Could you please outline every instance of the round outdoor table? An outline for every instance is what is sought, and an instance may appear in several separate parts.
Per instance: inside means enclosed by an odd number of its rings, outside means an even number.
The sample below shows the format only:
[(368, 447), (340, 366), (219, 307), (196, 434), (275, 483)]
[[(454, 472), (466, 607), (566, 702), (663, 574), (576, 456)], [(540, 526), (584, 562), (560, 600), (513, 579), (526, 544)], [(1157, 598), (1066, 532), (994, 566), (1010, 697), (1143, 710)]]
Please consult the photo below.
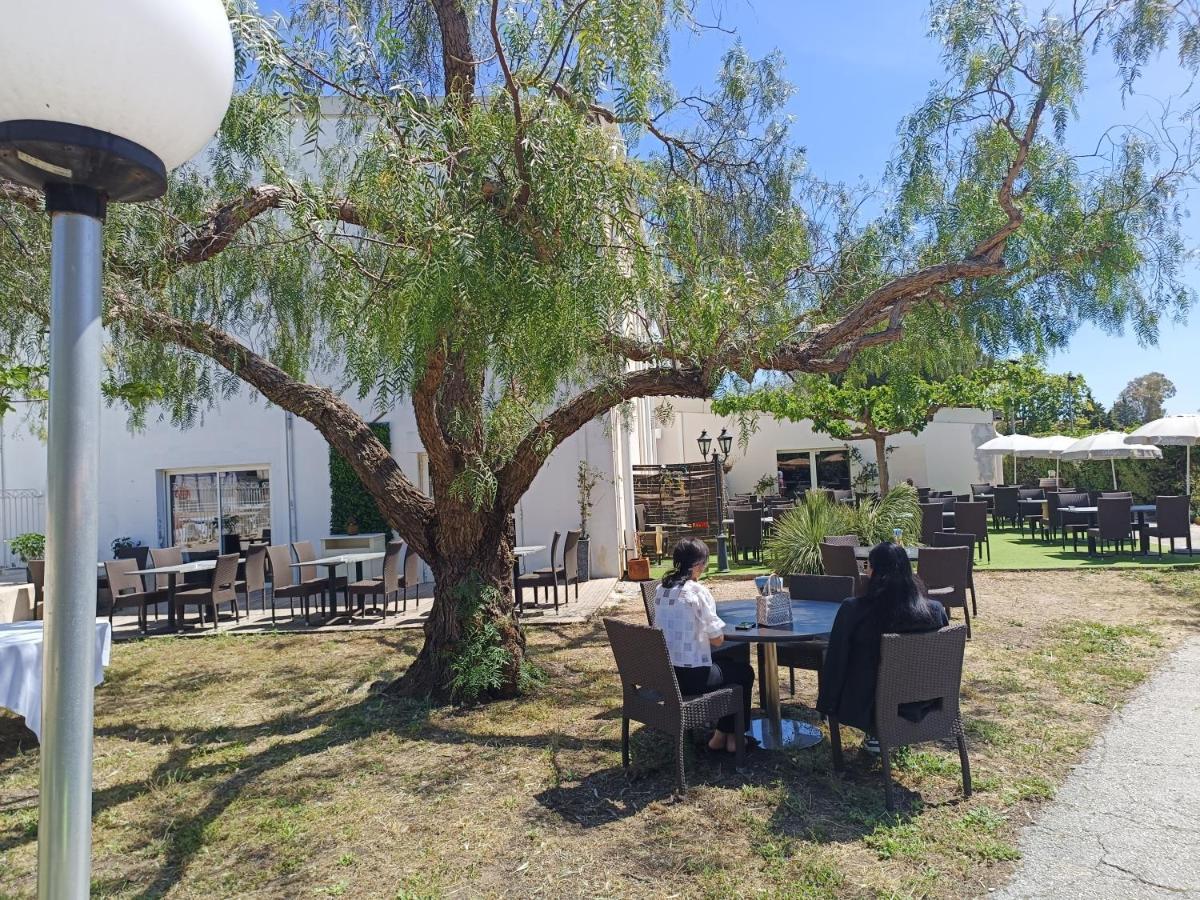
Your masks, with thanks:
[(805, 748), (821, 742), (820, 729), (802, 721), (783, 718), (780, 702), (777, 645), (781, 643), (797, 643), (827, 637), (841, 604), (837, 602), (792, 600), (792, 625), (767, 628), (757, 626), (744, 630), (735, 629), (738, 623), (756, 621), (757, 600), (720, 601), (717, 605), (718, 614), (727, 624), (723, 634), (727, 642), (758, 643), (762, 648), (761, 666), (758, 675), (763, 697), (765, 718), (754, 718), (751, 727), (761, 746), (767, 749), (776, 749), (786, 746)]
[[(855, 560), (864, 560), (868, 559), (872, 547), (866, 546), (858, 546), (854, 548)], [(910, 561), (916, 561), (919, 556), (919, 547), (907, 546), (904, 548)]]

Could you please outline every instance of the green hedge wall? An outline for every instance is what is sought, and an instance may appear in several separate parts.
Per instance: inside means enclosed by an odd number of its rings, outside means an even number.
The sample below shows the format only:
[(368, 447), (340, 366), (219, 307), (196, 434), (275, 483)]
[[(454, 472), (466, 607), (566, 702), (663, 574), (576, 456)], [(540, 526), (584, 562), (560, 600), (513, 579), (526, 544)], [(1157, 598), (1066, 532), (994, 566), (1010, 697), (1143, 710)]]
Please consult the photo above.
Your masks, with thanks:
[[(1118, 489), (1131, 491), (1137, 499), (1152, 502), (1155, 496), (1184, 494), (1185, 448), (1174, 446), (1160, 447), (1163, 453), (1162, 460), (1116, 460)], [(1106, 459), (1076, 463), (1062, 462), (1061, 467), (1061, 478), (1071, 486), (1085, 490), (1104, 491), (1112, 490), (1111, 465)], [(1055, 468), (1054, 460), (1020, 458), (1018, 462), (1017, 472), (1021, 483), (1037, 484), (1037, 479)], [(1194, 502), (1200, 502), (1200, 448), (1193, 448), (1192, 485)], [(1012, 456), (1004, 456), (1004, 481), (1011, 480)]]
[[(347, 521), (352, 517), (356, 519), (361, 533), (389, 533), (391, 529), (369, 494), (351, 467), (337, 451), (330, 447), (329, 462), (331, 501), (330, 533), (335, 534), (345, 533)], [(370, 426), (375, 435), (390, 449), (390, 425), (377, 423)]]

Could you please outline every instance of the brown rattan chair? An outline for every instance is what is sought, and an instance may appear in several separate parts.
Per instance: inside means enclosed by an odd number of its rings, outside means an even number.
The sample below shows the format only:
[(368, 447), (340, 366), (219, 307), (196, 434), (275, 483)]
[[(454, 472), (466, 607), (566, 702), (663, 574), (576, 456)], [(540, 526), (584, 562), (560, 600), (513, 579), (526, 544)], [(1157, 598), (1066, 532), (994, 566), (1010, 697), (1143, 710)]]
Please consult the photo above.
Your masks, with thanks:
[(410, 545), (405, 552), (403, 567), (400, 580), (402, 611), (407, 612), (407, 597), (409, 589), (413, 590), (415, 607), (419, 610), (420, 596), (420, 558)]
[(921, 550), (918, 558), (917, 575), (926, 588), (929, 596), (939, 601), (948, 609), (959, 607), (963, 609), (966, 623), (967, 637), (971, 637), (971, 618), (967, 598), (967, 591), (969, 586), (972, 551), (969, 547), (961, 545), (950, 547), (926, 547)]
[(297, 582), (294, 577), (290, 550), (287, 545), (273, 545), (266, 548), (272, 576), (271, 607), (272, 622), (276, 622), (276, 600), (288, 599), (290, 612), (294, 616), (295, 612), (294, 599), (301, 599), (303, 613), (306, 623), (311, 624), (309, 602), (314, 597), (324, 598), (327, 583), (323, 580)]
[[(519, 576), (518, 583), (521, 589), (533, 588), (534, 594), (534, 606), (538, 601), (538, 588), (542, 587), (553, 590), (553, 600), (555, 613), (559, 611), (559, 599), (558, 586), (561, 575), (561, 567), (555, 566), (555, 561), (561, 536), (560, 532), (555, 530), (550, 547), (550, 556), (551, 566), (542, 568)], [(546, 596), (550, 595), (549, 589)]]
[[(959, 711), (959, 696), (966, 635), (962, 625), (951, 625), (934, 632), (915, 634), (886, 634), (882, 635), (874, 717), (874, 736), (879, 740), (885, 787), (885, 802), (889, 810), (894, 809), (890, 754), (900, 747), (954, 737), (959, 752), (964, 796), (969, 797), (972, 791), (970, 769), (964, 730)], [(839, 722), (831, 715), (829, 723), (832, 756), (835, 769), (843, 768)]]
[[(348, 584), (348, 577), (343, 575), (335, 575), (331, 584), (329, 575), (321, 575), (316, 565), (304, 565), (299, 568), (300, 575), (299, 583), (317, 585), (322, 588), (322, 613), (325, 614), (325, 597), (327, 591), (334, 608), (331, 613), (336, 611), (336, 595), (338, 591), (344, 592)], [(295, 561), (299, 563), (311, 562), (317, 558), (311, 541), (298, 541), (292, 543), (292, 550), (295, 555)]]
[(44, 619), (44, 599), (45, 563), (44, 559), (27, 560), (26, 566), (28, 579), (34, 588), (34, 598), (32, 614), (34, 619)]
[(259, 594), (261, 612), (265, 612), (267, 600), (266, 583), (266, 547), (262, 545), (255, 545), (246, 550), (243, 578), (237, 582), (236, 587), (245, 598), (245, 608), (248, 615), (251, 609), (251, 601), (254, 594)]
[(990, 544), (988, 536), (988, 515), (986, 503), (980, 502), (956, 502), (954, 507), (955, 519), (955, 531), (962, 531), (975, 536), (976, 547), (982, 557), (982, 548), (987, 547), (987, 558), (990, 563)]
[(971, 595), (971, 616), (977, 616), (977, 601), (975, 588), (973, 580), (973, 571), (975, 548), (975, 536), (967, 532), (939, 532), (934, 535), (934, 539), (930, 546), (937, 548), (948, 547), (967, 547), (971, 552), (971, 559), (968, 571), (968, 583), (967, 587)]
[(1068, 511), (1066, 507), (1088, 506), (1093, 505), (1089, 496), (1086, 492), (1079, 491), (1070, 493), (1059, 493), (1057, 505), (1052, 514), (1058, 520), (1052, 523), (1052, 527), (1056, 527), (1062, 534), (1062, 548), (1066, 549), (1068, 534), (1072, 539), (1073, 550), (1078, 550), (1078, 534), (1085, 533), (1091, 526), (1090, 515), (1085, 513), (1075, 513)]
[(736, 509), (731, 512), (734, 523), (734, 556), (735, 562), (742, 558), (752, 555), (757, 560), (761, 560), (762, 556), (763, 526), (761, 509), (750, 508), (745, 510)]
[[(182, 553), (180, 547), (172, 546), (173, 547), (157, 548), (151, 549), (149, 554), (153, 569), (179, 565), (183, 564)], [(170, 576), (166, 574), (159, 574), (154, 577), (154, 589), (164, 591), (168, 590), (170, 582)]]
[(605, 617), (604, 622), (623, 687), (622, 729), (622, 766), (629, 767), (629, 723), (633, 720), (665, 733), (674, 739), (677, 790), (681, 795), (687, 788), (684, 766), (684, 738), (689, 729), (702, 727), (726, 715), (735, 715), (736, 765), (740, 768), (744, 762), (745, 728), (741, 685), (733, 685), (722, 687), (699, 695), (684, 697), (671, 664), (664, 635), (659, 629)]
[(1128, 540), (1131, 554), (1136, 553), (1137, 547), (1134, 539), (1131, 514), (1132, 496), (1114, 497), (1101, 496), (1097, 502), (1098, 509), (1097, 526), (1087, 529), (1088, 538), (1098, 543), (1098, 552), (1103, 556), (1106, 545), (1111, 541), (1116, 547), (1116, 553), (1120, 553), (1124, 543)]
[(945, 524), (944, 512), (946, 511), (943, 503), (939, 499), (934, 501), (920, 504), (921, 516), (921, 544), (930, 544), (934, 533), (944, 530)]
[[(789, 592), (792, 599), (833, 602), (841, 602), (856, 595), (858, 579), (847, 576), (829, 575), (793, 574), (789, 576)], [(819, 689), (821, 671), (828, 642), (822, 639), (802, 642), (782, 643), (777, 648), (778, 665), (789, 669), (789, 688), (791, 696), (795, 696), (795, 669), (816, 671)], [(760, 656), (760, 673), (762, 668)]]
[(581, 534), (580, 530), (568, 530), (564, 544), (562, 558), (562, 565), (556, 565), (552, 554), (551, 561), (551, 566), (538, 569), (532, 574), (541, 575), (554, 574), (564, 587), (564, 603), (570, 602), (568, 587), (573, 583), (575, 587), (575, 599), (578, 600), (579, 585), (578, 546)]
[(823, 574), (830, 576), (843, 576), (857, 579), (861, 573), (858, 562), (854, 553), (854, 547), (843, 544), (828, 543), (822, 540), (820, 546)]
[(1158, 496), (1156, 500), (1156, 521), (1147, 527), (1149, 535), (1157, 538), (1159, 556), (1162, 556), (1162, 538), (1169, 539), (1171, 552), (1176, 553), (1175, 541), (1181, 538), (1186, 541), (1187, 554), (1191, 556), (1193, 551), (1189, 518), (1189, 507), (1188, 498), (1184, 496)]
[(660, 582), (656, 580), (640, 581), (640, 588), (648, 625), (655, 628), (655, 600), (657, 587)]
[(138, 568), (136, 559), (128, 558), (105, 561), (104, 566), (109, 585), (110, 597), (108, 619), (111, 627), (115, 610), (119, 607), (138, 607), (138, 630), (145, 634), (147, 630), (147, 607), (153, 605), (157, 619), (159, 604), (167, 602), (167, 591), (155, 589), (147, 591), (142, 578), (134, 573)]
[(219, 604), (228, 603), (231, 607), (236, 622), (240, 620), (240, 612), (237, 598), (237, 570), (240, 556), (236, 553), (217, 556), (216, 566), (212, 571), (211, 584), (207, 587), (197, 587), (176, 591), (174, 602), (180, 622), (188, 605), (197, 606), (201, 628), (205, 626), (205, 608), (212, 614), (214, 632), (219, 626)]
[(388, 602), (392, 601), (396, 609), (399, 610), (400, 586), (400, 554), (405, 545), (403, 541), (390, 541), (386, 546), (381, 577), (363, 579), (349, 584), (347, 588), (347, 596), (352, 607), (354, 598), (358, 598), (358, 609), (361, 614), (365, 614), (367, 597), (371, 597), (373, 606), (381, 612), (383, 620), (386, 620)]
[(993, 499), (991, 513), (994, 525), (999, 528), (1002, 523), (1006, 521), (1015, 527), (1018, 525), (1020, 513), (1019, 500), (1019, 488), (1015, 486), (998, 486), (992, 489)]

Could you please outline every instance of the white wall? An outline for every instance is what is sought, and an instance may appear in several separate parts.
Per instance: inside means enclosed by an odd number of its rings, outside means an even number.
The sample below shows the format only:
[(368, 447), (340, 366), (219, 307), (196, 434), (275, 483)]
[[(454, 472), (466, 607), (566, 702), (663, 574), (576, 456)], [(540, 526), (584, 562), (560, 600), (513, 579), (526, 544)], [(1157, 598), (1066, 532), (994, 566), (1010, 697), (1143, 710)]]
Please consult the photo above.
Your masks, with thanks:
[[(657, 441), (658, 461), (662, 463), (695, 462), (701, 460), (696, 440), (703, 429), (713, 438), (725, 427), (735, 439), (729, 459), (728, 490), (732, 493), (749, 493), (764, 474), (774, 476), (777, 471), (775, 451), (823, 450), (854, 446), (869, 463), (876, 458), (872, 441), (846, 443), (814, 430), (810, 421), (786, 422), (763, 415), (745, 450), (739, 446), (737, 420), (716, 415), (704, 400), (672, 398), (673, 420), (662, 428), (662, 437)], [(977, 453), (975, 448), (996, 434), (990, 412), (970, 409), (941, 409), (920, 435), (902, 434), (889, 440), (889, 445), (897, 448), (889, 457), (889, 475), (893, 485), (911, 477), (917, 485), (966, 492), (971, 482), (994, 481), (1000, 473), (997, 458)]]
[[(293, 468), (296, 533), (290, 534), (286, 414), (245, 390), (205, 414), (201, 425), (182, 431), (164, 422), (151, 422), (143, 432), (130, 432), (123, 408), (104, 408), (101, 419), (101, 498), (98, 558), (109, 558), (112, 538), (126, 535), (155, 548), (170, 540), (160, 507), (159, 476), (163, 469), (240, 466), (270, 469), (272, 538), (276, 542), (309, 539), (319, 548), (319, 540), (328, 534), (331, 503), (328, 474), (328, 445), (316, 429), (304, 419), (293, 418)], [(518, 508), (518, 539), (525, 544), (550, 544), (554, 529), (564, 533), (579, 526), (576, 480), (579, 460), (586, 460), (603, 474), (593, 494), (591, 562), (595, 576), (618, 574), (621, 566), (618, 485), (622, 483), (609, 431), (601, 420), (587, 425), (552, 454)], [(8, 488), (27, 487), (46, 491), (46, 451), (43, 443), (12, 419), (5, 422), (3, 464)], [(406, 476), (421, 488), (419, 455), (423, 452), (410, 405), (405, 404), (380, 419), (391, 426), (392, 452)], [(527, 568), (549, 565), (548, 550), (526, 559)], [(371, 417), (365, 403), (360, 410)]]

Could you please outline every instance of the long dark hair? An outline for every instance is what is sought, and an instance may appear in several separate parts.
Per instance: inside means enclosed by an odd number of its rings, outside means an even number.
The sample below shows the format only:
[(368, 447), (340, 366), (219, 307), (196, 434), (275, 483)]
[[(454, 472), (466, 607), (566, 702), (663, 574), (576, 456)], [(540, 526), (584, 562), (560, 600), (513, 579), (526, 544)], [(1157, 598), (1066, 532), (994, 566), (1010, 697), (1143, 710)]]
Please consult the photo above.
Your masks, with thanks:
[(869, 554), (871, 573), (865, 595), (872, 607), (872, 613), (883, 631), (904, 630), (934, 624), (938, 618), (934, 605), (926, 596), (920, 580), (915, 577), (906, 550), (895, 543), (883, 542), (873, 547)]
[(673, 568), (662, 578), (662, 585), (668, 589), (687, 581), (693, 568), (698, 564), (707, 560), (710, 556), (709, 549), (705, 543), (698, 538), (691, 537), (680, 540), (675, 546), (673, 552)]

